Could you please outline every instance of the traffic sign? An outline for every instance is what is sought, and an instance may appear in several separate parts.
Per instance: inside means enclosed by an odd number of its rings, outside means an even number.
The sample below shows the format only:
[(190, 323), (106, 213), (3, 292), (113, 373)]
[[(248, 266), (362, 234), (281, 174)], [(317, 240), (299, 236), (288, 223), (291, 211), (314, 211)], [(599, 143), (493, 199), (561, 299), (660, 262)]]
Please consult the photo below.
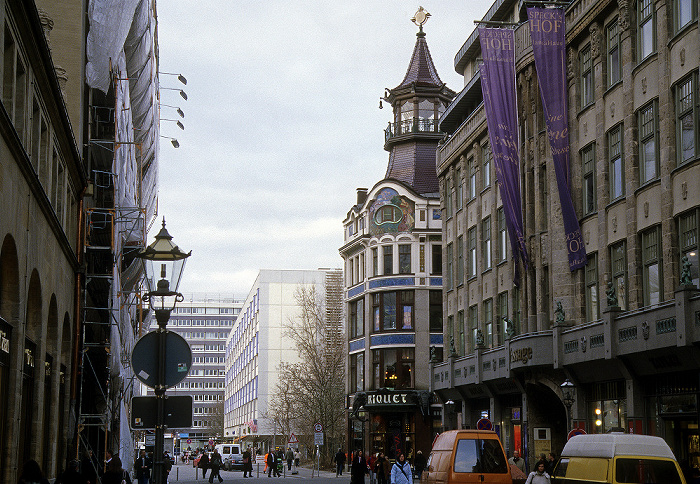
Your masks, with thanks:
[(586, 434), (585, 430), (584, 430), (580, 428), (575, 428), (570, 431), (567, 436), (567, 441), (573, 437), (577, 435), (582, 435)]
[[(191, 395), (185, 395), (181, 396), (167, 396), (164, 400), (164, 425), (170, 428), (188, 428), (192, 427), (192, 415), (193, 399)], [(157, 397), (153, 396), (134, 396), (132, 399), (131, 424), (131, 429), (155, 429), (156, 425), (157, 405)]]
[(478, 430), (493, 430), (493, 425), (491, 421), (487, 418), (482, 418), (477, 422), (476, 426)]
[(290, 437), (288, 441), (288, 443), (292, 444), (293, 443), (299, 443), (299, 441), (297, 437), (296, 437), (294, 433), (291, 433)]
[(317, 432), (323, 432), (323, 425), (322, 427), (321, 423), (316, 423), (314, 426), (314, 431)]
[(315, 432), (314, 435), (314, 445), (320, 446), (324, 445), (324, 434), (321, 432)]
[[(175, 332), (165, 331), (165, 357), (162, 358), (165, 365), (165, 379), (164, 384), (165, 388), (174, 386), (181, 382), (188, 374), (192, 361), (192, 353), (188, 343), (182, 336)], [(152, 388), (157, 386), (157, 374), (159, 358), (158, 346), (159, 332), (155, 331), (146, 334), (135, 343), (131, 356), (132, 365), (135, 376), (144, 384)]]

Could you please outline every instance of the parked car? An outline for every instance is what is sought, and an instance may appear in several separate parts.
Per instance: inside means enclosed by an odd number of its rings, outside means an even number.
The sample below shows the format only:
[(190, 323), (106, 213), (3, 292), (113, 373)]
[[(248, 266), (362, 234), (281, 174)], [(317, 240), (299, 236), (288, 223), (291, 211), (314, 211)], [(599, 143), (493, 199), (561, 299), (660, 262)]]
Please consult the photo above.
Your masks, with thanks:
[(222, 458), (223, 465), (223, 469), (228, 471), (235, 470), (243, 470), (243, 455), (239, 444), (219, 444), (215, 446)]

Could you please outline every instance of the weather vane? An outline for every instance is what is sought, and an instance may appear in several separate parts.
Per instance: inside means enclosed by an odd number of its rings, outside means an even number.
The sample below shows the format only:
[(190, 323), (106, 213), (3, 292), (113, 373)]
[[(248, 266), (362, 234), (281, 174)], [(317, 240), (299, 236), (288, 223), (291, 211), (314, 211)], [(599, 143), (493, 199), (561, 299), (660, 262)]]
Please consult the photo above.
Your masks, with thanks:
[(411, 20), (415, 25), (419, 26), (420, 32), (422, 32), (423, 25), (424, 25), (431, 14), (425, 10), (422, 6), (419, 6), (419, 9)]

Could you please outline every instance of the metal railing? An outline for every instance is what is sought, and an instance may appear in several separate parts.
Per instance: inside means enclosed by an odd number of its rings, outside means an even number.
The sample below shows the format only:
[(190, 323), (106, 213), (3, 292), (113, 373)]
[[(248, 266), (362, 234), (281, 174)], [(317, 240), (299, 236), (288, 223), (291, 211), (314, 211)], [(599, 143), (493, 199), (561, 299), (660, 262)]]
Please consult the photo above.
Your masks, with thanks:
[(413, 118), (411, 119), (405, 120), (395, 123), (389, 123), (389, 126), (385, 130), (385, 142), (394, 137), (412, 133), (417, 133), (421, 132), (426, 133), (438, 133), (438, 125), (437, 120), (433, 119), (417, 118)]

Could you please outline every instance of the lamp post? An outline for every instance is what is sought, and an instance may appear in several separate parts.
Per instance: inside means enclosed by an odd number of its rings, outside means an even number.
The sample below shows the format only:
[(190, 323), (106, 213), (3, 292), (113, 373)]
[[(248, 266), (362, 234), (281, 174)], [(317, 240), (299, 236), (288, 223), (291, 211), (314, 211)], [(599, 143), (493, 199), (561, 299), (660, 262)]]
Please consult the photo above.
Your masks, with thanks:
[(571, 429), (571, 408), (575, 400), (575, 387), (574, 383), (567, 378), (560, 386), (562, 392), (563, 402), (566, 408), (567, 412), (567, 431)]
[(454, 413), (455, 406), (455, 402), (451, 399), (450, 399), (445, 402), (444, 406), (445, 410), (445, 414), (446, 430), (451, 430), (452, 417)]
[(158, 324), (157, 335), (157, 378), (154, 390), (157, 402), (156, 407), (156, 417), (153, 484), (165, 484), (167, 479), (166, 464), (164, 460), (164, 430), (165, 412), (164, 406), (166, 386), (166, 372), (165, 363), (166, 357), (167, 323), (176, 304), (184, 299), (183, 295), (177, 292), (186, 260), (192, 254), (183, 252), (172, 242), (172, 238), (165, 227), (165, 219), (163, 224), (153, 243), (138, 253), (137, 257), (141, 260), (145, 275), (147, 290), (143, 297), (154, 312)]

